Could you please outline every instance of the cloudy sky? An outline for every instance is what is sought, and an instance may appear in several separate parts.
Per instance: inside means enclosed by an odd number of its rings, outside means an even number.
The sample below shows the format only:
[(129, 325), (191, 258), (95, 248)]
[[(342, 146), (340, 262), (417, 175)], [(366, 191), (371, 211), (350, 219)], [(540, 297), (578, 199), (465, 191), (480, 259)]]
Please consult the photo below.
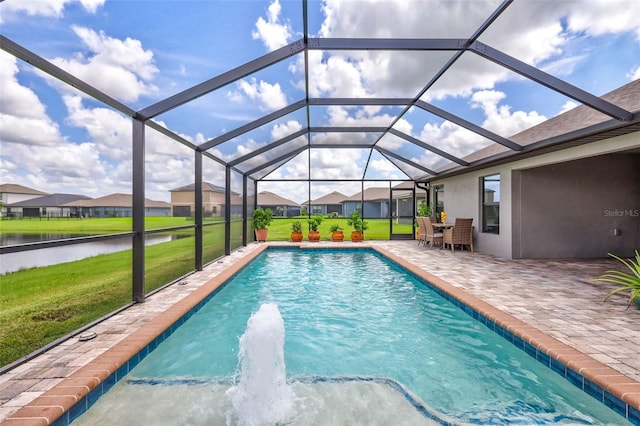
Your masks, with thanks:
[[(0, 3), (0, 33), (137, 111), (302, 38), (304, 30), (300, 0), (243, 1), (219, 0), (5, 0)], [(128, 117), (51, 78), (0, 49), (0, 183), (17, 183), (47, 192), (77, 193), (95, 197), (118, 192), (131, 193), (131, 122)], [(414, 97), (455, 52), (309, 51), (309, 81), (305, 81), (305, 57), (300, 54), (223, 87), (188, 104), (160, 115), (154, 120), (198, 145), (304, 98), (308, 85), (309, 97)], [(640, 0), (516, 0), (478, 40), (593, 94), (601, 95), (640, 77)], [(527, 80), (472, 53), (466, 53), (420, 99), (507, 137), (576, 106), (575, 101)], [(310, 37), (419, 38), (468, 38), (501, 3), (493, 0), (314, 0), (308, 2)], [(395, 122), (394, 128), (462, 158), (491, 142), (415, 107), (399, 118), (402, 108), (380, 106), (358, 107), (311, 107), (308, 119), (305, 108), (208, 150), (222, 161), (231, 161), (307, 126), (388, 126)], [(410, 177), (379, 153), (363, 149), (341, 150), (317, 149), (304, 151), (269, 174), (267, 179), (406, 179)], [(169, 201), (169, 190), (193, 182), (193, 155), (191, 150), (150, 129), (146, 135), (146, 198)], [(443, 165), (443, 159), (391, 135), (380, 140), (378, 145), (431, 169)], [(260, 185), (261, 190), (273, 190), (300, 203), (309, 197), (307, 185), (288, 182)], [(344, 137), (358, 144), (380, 135), (328, 133), (312, 135), (314, 145)], [(312, 185), (312, 199), (336, 188), (349, 196), (360, 189), (360, 184), (332, 185), (319, 182)], [(205, 160), (205, 180), (223, 186), (225, 169), (213, 160)], [(246, 172), (263, 161), (261, 156), (243, 165)], [(304, 136), (290, 146), (301, 146), (308, 142)], [(276, 149), (267, 160), (284, 153)]]

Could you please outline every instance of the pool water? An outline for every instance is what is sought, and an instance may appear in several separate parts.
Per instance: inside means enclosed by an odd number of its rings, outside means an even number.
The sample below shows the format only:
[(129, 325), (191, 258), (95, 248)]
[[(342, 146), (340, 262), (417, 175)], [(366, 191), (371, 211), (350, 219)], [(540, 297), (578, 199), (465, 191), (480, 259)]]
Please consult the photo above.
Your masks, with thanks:
[(161, 424), (223, 424), (230, 421), (224, 393), (237, 379), (239, 337), (244, 333), (248, 318), (266, 301), (277, 304), (285, 325), (285, 353), (286, 373), (297, 397), (297, 413), (288, 424), (389, 424), (385, 416), (398, 424), (629, 424), (626, 420), (496, 334), (435, 292), (425, 283), (375, 252), (364, 249), (321, 250), (269, 249), (241, 271), (78, 420), (77, 424)]

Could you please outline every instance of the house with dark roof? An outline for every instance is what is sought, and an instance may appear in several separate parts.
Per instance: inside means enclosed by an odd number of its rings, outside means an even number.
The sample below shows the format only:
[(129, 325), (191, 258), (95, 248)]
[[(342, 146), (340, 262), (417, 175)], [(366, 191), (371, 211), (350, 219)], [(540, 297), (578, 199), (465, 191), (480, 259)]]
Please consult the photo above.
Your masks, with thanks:
[[(116, 193), (94, 199), (78, 200), (64, 204), (63, 206), (77, 208), (79, 214), (83, 217), (131, 217), (132, 213), (133, 199), (131, 194)], [(145, 199), (145, 216), (169, 216), (171, 211), (171, 206), (168, 202)]]
[(279, 216), (288, 217), (299, 216), (301, 213), (301, 206), (293, 201), (271, 192), (267, 191), (262, 191), (257, 194), (257, 204), (258, 208), (268, 208), (272, 210), (274, 216)]
[[(170, 190), (171, 202), (170, 200), (171, 210), (171, 216), (176, 217), (190, 217), (194, 215), (195, 211), (195, 184), (194, 183), (176, 188)], [(203, 216), (216, 217), (224, 216), (225, 196), (225, 188), (206, 182), (202, 182)], [(242, 199), (236, 194), (232, 192), (232, 214), (241, 214)]]
[(372, 187), (364, 189), (364, 192), (359, 192), (347, 198), (343, 202), (343, 216), (348, 217), (354, 210), (359, 210), (364, 218), (388, 218), (390, 210), (390, 191), (388, 187)]
[(337, 191), (334, 191), (309, 202), (305, 203), (307, 209), (311, 214), (330, 215), (334, 215), (339, 217), (343, 216), (343, 202), (350, 197)]
[(78, 217), (80, 214), (80, 207), (65, 205), (68, 203), (81, 200), (90, 200), (91, 198), (83, 195), (59, 193), (54, 193), (9, 204), (5, 207), (13, 214), (24, 217)]

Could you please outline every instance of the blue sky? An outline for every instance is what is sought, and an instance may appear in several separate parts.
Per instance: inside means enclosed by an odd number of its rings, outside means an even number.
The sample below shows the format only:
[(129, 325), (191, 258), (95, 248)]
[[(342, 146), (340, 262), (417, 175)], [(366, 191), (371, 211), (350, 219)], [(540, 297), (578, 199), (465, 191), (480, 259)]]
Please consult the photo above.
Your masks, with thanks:
[[(0, 33), (136, 110), (141, 109), (303, 37), (302, 1), (170, 0), (5, 0), (0, 3)], [(48, 192), (79, 193), (95, 197), (118, 192), (131, 193), (131, 124), (129, 118), (46, 76), (0, 50), (0, 183), (17, 183)], [(640, 0), (633, 0), (515, 1), (478, 40), (598, 96), (640, 77)], [(578, 105), (573, 100), (524, 79), (470, 52), (463, 56), (421, 99), (507, 137)], [(501, 2), (493, 0), (326, 0), (308, 2), (310, 37), (339, 37), (468, 38)], [(194, 143), (202, 143), (305, 97), (303, 55), (298, 55), (159, 116), (155, 120)], [(413, 97), (454, 52), (309, 52), (310, 97)], [(406, 175), (379, 154), (364, 150), (345, 151), (318, 149), (304, 152), (269, 175), (269, 179), (306, 179), (310, 160), (314, 179), (358, 178), (407, 179)], [(192, 182), (193, 153), (152, 130), (147, 135), (146, 198), (169, 200), (169, 190)], [(462, 157), (489, 143), (418, 108), (402, 117), (394, 128)], [(209, 151), (228, 162), (306, 126), (306, 111), (300, 110)], [(396, 107), (312, 107), (312, 126), (390, 125), (400, 110)], [(382, 144), (431, 169), (443, 164), (442, 159), (390, 138)], [(308, 198), (307, 186), (287, 184), (262, 185), (300, 203)], [(312, 199), (334, 189), (350, 195), (359, 190), (361, 184), (315, 184), (312, 190)], [(224, 169), (209, 159), (205, 163), (205, 179), (219, 185), (224, 182)], [(359, 134), (313, 135), (312, 142), (348, 137), (357, 142)]]

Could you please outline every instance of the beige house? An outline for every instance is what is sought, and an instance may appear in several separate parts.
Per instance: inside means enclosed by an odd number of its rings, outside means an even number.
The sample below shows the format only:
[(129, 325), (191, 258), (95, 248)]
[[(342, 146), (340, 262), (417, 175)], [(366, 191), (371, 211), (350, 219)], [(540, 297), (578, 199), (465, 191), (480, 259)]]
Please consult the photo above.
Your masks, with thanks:
[(257, 204), (259, 208), (270, 208), (275, 216), (280, 216), (291, 217), (300, 215), (301, 211), (300, 205), (295, 202), (268, 191), (262, 191), (257, 194)]
[[(195, 183), (170, 190), (171, 196), (171, 216), (176, 217), (190, 217), (194, 215), (195, 211)], [(225, 188), (206, 182), (202, 182), (203, 212), (204, 216), (223, 216), (225, 203)], [(241, 200), (238, 194), (232, 193), (232, 205), (237, 205), (240, 209), (242, 206)]]
[(12, 213), (11, 209), (6, 207), (7, 205), (22, 202), (31, 199), (46, 195), (48, 195), (47, 193), (21, 185), (9, 183), (0, 184), (0, 217)]

